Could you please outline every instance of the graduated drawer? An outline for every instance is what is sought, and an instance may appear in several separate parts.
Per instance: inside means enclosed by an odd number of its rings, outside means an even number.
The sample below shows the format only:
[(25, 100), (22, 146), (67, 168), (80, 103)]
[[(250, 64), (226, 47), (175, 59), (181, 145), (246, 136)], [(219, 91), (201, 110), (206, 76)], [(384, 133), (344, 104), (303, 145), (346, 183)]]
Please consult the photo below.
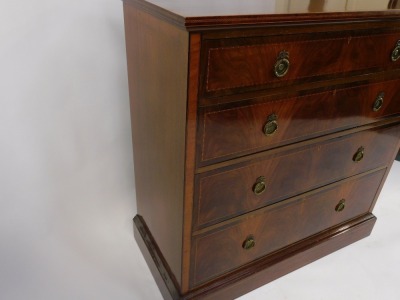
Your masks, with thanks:
[(296, 197), (276, 204), (251, 214), (246, 215), (235, 221), (213, 231), (194, 237), (192, 247), (192, 284), (195, 286), (252, 261), (338, 224), (368, 212), (373, 202), (386, 169), (354, 179), (350, 179), (344, 183), (332, 185), (320, 192), (309, 193), (305, 196)]
[(293, 150), (271, 155), (259, 160), (235, 165), (207, 172), (196, 176), (196, 199), (194, 203), (194, 213), (193, 217), (194, 229), (205, 227), (296, 195), (365, 171), (386, 165), (394, 157), (400, 133), (400, 125), (373, 129), (364, 131), (304, 147), (299, 150)]
[(199, 133), (201, 144), (201, 150), (198, 154), (198, 165), (200, 166), (228, 159), (237, 156), (252, 153), (330, 133), (336, 131), (373, 122), (380, 118), (400, 113), (400, 80), (391, 80), (391, 81), (340, 89), (302, 96), (219, 110), (206, 108), (201, 111), (199, 121)]
[(350, 32), (316, 32), (311, 34), (262, 37), (239, 38), (208, 40), (204, 42), (205, 47), (203, 57), (205, 68), (202, 81), (202, 89), (204, 96), (214, 96), (261, 89), (268, 89), (285, 85), (325, 79), (365, 73), (367, 71), (378, 71), (400, 67), (400, 43), (400, 32), (389, 32), (371, 33), (364, 31)]

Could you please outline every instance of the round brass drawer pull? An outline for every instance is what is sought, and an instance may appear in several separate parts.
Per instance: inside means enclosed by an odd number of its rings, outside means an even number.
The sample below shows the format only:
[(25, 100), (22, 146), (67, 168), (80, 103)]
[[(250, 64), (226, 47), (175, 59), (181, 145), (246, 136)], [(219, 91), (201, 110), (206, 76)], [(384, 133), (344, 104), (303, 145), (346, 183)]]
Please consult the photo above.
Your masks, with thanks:
[(345, 206), (345, 199), (342, 199), (342, 201), (341, 199), (335, 208), (335, 211), (338, 212), (340, 212), (344, 210)]
[(360, 147), (354, 155), (353, 157), (353, 161), (356, 162), (360, 162), (364, 157), (364, 147)]
[(385, 92), (384, 94), (384, 92), (380, 92), (375, 100), (374, 104), (373, 105), (373, 111), (376, 112), (380, 110), (383, 105), (384, 99)]
[(264, 191), (265, 193), (266, 187), (266, 180), (264, 176), (261, 176), (257, 178), (256, 182), (253, 187), (253, 191), (256, 196), (261, 195)]
[(287, 73), (289, 69), (290, 64), (289, 59), (289, 53), (286, 51), (281, 51), (278, 56), (277, 61), (275, 64), (274, 69), (275, 76), (279, 78), (285, 76)]
[(253, 236), (248, 236), (250, 237), (247, 237), (245, 241), (244, 241), (242, 245), (243, 249), (248, 250), (254, 247), (255, 245), (255, 241)]
[(400, 57), (400, 40), (398, 40), (394, 49), (392, 52), (391, 56), (391, 60), (394, 62), (398, 60)]
[(271, 114), (268, 118), (266, 123), (263, 128), (263, 132), (266, 136), (270, 136), (274, 134), (278, 129), (277, 117), (275, 114)]

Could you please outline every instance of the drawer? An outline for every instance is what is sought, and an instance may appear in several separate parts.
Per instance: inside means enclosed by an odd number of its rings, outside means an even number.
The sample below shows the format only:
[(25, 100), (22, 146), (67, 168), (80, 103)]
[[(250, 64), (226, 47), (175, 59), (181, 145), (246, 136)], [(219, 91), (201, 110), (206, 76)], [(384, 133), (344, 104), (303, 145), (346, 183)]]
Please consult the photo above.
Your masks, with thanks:
[(200, 115), (199, 138), (201, 145), (197, 160), (199, 166), (217, 162), (237, 156), (256, 152), (345, 129), (373, 122), (379, 118), (400, 113), (400, 80), (392, 80), (390, 81), (341, 89), (303, 96), (221, 110), (203, 109)]
[(400, 32), (370, 33), (361, 32), (318, 33), (303, 35), (292, 35), (273, 37), (255, 37), (251, 38), (210, 40), (205, 41), (205, 48), (203, 58), (205, 67), (202, 82), (203, 95), (212, 96), (228, 94), (250, 90), (266, 89), (310, 81), (315, 81), (364, 73), (368, 71), (377, 71), (398, 68), (400, 64), (400, 59), (396, 60), (399, 56), (399, 48)]
[[(400, 133), (400, 125), (364, 131), (305, 147), (300, 150), (293, 150), (269, 156), (261, 160), (231, 166), (197, 175), (195, 189), (197, 197), (194, 203), (194, 212), (193, 219), (194, 229), (207, 226), (285, 199), (315, 188), (332, 183), (341, 179), (386, 165), (394, 157)], [(361, 161), (355, 162), (357, 153)]]
[(340, 223), (368, 212), (384, 175), (385, 169), (329, 187), (319, 192), (302, 197), (298, 197), (275, 204), (252, 214), (248, 214), (231, 224), (200, 236), (195, 236), (193, 241), (192, 276), (193, 285), (197, 285), (216, 276), (234, 269), (272, 252), (294, 243)]

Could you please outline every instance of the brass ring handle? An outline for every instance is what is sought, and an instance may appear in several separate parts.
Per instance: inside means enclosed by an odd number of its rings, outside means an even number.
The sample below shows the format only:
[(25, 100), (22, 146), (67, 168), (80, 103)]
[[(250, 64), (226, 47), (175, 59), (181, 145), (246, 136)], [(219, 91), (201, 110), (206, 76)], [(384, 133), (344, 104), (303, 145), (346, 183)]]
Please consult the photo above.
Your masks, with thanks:
[(276, 76), (276, 77), (280, 78), (286, 75), (288, 71), (290, 66), (289, 57), (289, 53), (286, 51), (281, 51), (278, 56), (277, 60), (274, 67), (274, 72)]
[(270, 136), (274, 134), (278, 129), (277, 116), (274, 114), (270, 114), (272, 115), (268, 116), (267, 121), (263, 128), (263, 132), (266, 136)]
[(344, 210), (345, 206), (345, 199), (341, 199), (343, 200), (340, 200), (338, 204), (336, 205), (335, 210), (336, 212), (340, 212)]
[(400, 57), (400, 40), (398, 40), (394, 49), (391, 54), (391, 59), (393, 62), (397, 61)]
[(380, 110), (383, 105), (384, 97), (385, 93), (384, 92), (380, 92), (374, 102), (373, 107), (373, 111), (376, 112)]
[(251, 235), (247, 237), (245, 241), (244, 241), (242, 245), (243, 249), (248, 250), (254, 247), (255, 245), (255, 240), (253, 236)]
[(356, 162), (360, 162), (364, 157), (364, 147), (360, 147), (354, 155), (353, 157), (353, 161)]
[(253, 186), (253, 191), (256, 196), (261, 195), (264, 191), (265, 193), (266, 187), (266, 180), (264, 176), (259, 176), (261, 177), (258, 177), (254, 185)]

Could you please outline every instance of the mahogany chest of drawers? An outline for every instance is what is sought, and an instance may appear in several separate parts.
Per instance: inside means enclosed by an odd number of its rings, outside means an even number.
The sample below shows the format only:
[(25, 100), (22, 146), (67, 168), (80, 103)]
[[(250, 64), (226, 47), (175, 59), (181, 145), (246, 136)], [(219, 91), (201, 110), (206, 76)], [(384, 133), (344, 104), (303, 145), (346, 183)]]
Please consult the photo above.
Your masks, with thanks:
[(232, 299), (369, 235), (376, 219), (372, 211), (400, 145), (400, 11), (396, 9), (397, 1), (268, 1), (208, 0), (204, 1), (124, 0), (124, 6), (138, 215), (134, 219), (135, 237), (165, 299)]

